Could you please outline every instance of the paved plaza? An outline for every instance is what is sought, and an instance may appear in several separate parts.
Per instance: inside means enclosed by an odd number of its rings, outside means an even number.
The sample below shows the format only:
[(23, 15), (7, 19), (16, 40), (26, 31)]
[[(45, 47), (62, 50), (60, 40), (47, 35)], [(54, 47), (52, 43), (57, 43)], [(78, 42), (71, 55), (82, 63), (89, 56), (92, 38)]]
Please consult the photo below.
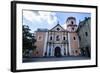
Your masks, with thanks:
[(70, 56), (66, 57), (47, 57), (35, 58), (23, 58), (23, 62), (25, 63), (30, 62), (40, 62), (53, 61), (63, 61), (76, 60), (86, 60), (90, 59), (90, 57), (80, 56), (77, 57), (73, 56), (70, 57)]

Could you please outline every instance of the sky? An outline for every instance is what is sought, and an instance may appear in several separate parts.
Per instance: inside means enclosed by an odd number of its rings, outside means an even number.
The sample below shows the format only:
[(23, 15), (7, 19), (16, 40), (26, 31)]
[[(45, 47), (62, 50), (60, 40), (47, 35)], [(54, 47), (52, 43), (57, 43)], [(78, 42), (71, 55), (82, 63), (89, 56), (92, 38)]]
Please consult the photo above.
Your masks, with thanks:
[(91, 14), (89, 13), (83, 13), (69, 12), (56, 12), (46, 11), (42, 11), (28, 10), (23, 10), (23, 16), (22, 14), (23, 17), (22, 22), (23, 20), (23, 25), (28, 25), (31, 30), (32, 33), (34, 33), (34, 31), (35, 31), (39, 28), (45, 29), (49, 29), (49, 30), (53, 28), (53, 27), (57, 25), (58, 22), (65, 30), (66, 28), (66, 22), (67, 18), (71, 16), (71, 17), (75, 17), (76, 19), (76, 23), (78, 26), (79, 22), (80, 21), (81, 21), (85, 19), (85, 17), (91, 17)]

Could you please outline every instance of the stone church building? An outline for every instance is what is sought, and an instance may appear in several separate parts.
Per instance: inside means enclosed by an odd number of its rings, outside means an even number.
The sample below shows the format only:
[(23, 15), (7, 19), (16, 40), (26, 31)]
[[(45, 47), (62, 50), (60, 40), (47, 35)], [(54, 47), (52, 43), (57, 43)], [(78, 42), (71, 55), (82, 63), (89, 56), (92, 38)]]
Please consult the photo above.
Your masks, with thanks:
[(79, 43), (79, 39), (76, 31), (77, 31), (78, 26), (77, 26), (75, 17), (68, 17), (66, 21), (66, 26), (67, 28), (65, 29), (58, 23), (56, 26), (49, 30), (43, 29), (39, 29), (35, 32), (36, 34), (35, 36), (36, 40), (36, 44), (35, 42), (36, 47), (36, 51), (35, 49), (33, 54), (34, 56), (35, 57), (41, 57), (48, 56), (46, 57), (57, 56), (55, 57), (64, 56), (76, 56), (80, 55)]

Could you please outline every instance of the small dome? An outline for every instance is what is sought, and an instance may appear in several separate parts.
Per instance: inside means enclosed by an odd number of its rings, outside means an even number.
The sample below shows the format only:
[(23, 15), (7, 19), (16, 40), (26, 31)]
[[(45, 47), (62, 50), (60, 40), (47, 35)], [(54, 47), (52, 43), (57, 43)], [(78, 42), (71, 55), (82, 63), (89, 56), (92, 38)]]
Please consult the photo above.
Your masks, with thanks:
[(67, 20), (67, 21), (71, 19), (77, 20), (75, 19), (77, 18), (70, 16), (72, 17), (68, 17)]

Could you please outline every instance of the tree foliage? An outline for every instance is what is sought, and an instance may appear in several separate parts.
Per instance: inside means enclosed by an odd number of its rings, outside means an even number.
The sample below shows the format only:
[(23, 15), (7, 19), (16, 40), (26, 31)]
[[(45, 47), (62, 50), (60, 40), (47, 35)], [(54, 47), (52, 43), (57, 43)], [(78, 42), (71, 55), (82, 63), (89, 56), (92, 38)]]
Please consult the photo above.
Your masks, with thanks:
[(26, 50), (34, 50), (36, 47), (34, 44), (36, 41), (34, 36), (33, 33), (30, 33), (31, 29), (30, 31), (29, 26), (25, 25), (23, 25), (23, 51)]

